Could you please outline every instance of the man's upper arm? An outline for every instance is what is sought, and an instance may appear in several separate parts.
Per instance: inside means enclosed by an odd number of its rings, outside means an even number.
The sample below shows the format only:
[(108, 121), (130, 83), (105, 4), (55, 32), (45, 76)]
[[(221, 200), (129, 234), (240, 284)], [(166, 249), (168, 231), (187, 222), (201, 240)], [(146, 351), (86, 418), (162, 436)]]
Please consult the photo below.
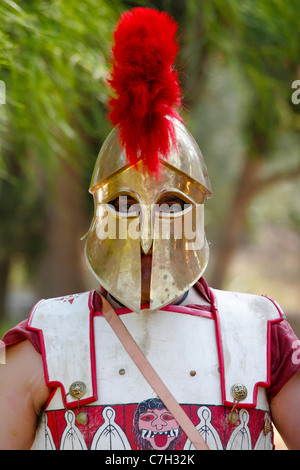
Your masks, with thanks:
[(271, 401), (271, 406), (272, 418), (277, 429), (289, 450), (300, 450), (300, 372), (296, 372)]
[(49, 395), (49, 390), (45, 383), (44, 379), (43, 366), (41, 357), (33, 347), (30, 342), (26, 340), (10, 348), (6, 352), (6, 363), (0, 365), (0, 450), (23, 450), (30, 449), (34, 438), (38, 414)]

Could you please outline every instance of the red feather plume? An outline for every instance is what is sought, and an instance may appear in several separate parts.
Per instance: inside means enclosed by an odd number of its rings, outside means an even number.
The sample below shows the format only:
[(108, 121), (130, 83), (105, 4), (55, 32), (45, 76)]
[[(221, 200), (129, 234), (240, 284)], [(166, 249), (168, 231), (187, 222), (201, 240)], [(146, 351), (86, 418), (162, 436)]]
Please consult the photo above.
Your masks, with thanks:
[(136, 164), (141, 157), (150, 171), (157, 174), (159, 170), (159, 154), (167, 158), (171, 146), (176, 144), (174, 124), (167, 116), (180, 118), (177, 109), (181, 104), (180, 90), (177, 74), (173, 67), (179, 49), (176, 41), (177, 23), (165, 12), (160, 12), (154, 9), (138, 7), (122, 14), (119, 22), (114, 33), (114, 45), (112, 49), (113, 65), (109, 81), (110, 85), (115, 92), (115, 97), (111, 97), (109, 103), (110, 111), (108, 116), (113, 126), (118, 126), (120, 133), (120, 143), (125, 148), (128, 160), (131, 164)]

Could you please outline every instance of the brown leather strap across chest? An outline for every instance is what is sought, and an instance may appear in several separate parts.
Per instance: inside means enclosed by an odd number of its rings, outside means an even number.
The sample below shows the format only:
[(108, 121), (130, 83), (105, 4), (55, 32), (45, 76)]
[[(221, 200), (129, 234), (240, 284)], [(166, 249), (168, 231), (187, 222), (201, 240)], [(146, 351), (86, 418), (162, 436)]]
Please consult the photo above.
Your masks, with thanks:
[(103, 315), (115, 333), (134, 362), (148, 382), (181, 427), (197, 450), (210, 450), (203, 438), (182, 408), (180, 406), (172, 394), (150, 364), (138, 346), (121, 320), (107, 300), (98, 292), (102, 300), (102, 311)]

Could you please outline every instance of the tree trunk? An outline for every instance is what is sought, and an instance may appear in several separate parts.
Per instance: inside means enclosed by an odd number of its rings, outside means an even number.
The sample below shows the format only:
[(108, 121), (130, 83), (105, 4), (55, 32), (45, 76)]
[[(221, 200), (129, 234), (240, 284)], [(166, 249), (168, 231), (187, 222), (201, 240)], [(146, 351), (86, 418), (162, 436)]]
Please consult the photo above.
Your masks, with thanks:
[(214, 260), (211, 274), (210, 283), (214, 288), (222, 288), (224, 283), (231, 260), (240, 242), (243, 232), (245, 216), (250, 203), (256, 193), (258, 176), (263, 162), (261, 159), (251, 158), (245, 158), (244, 168), (237, 185), (236, 191), (224, 222), (220, 232), (220, 236)]
[(85, 288), (82, 260), (84, 242), (79, 240), (87, 231), (89, 224), (86, 214), (85, 202), (87, 198), (83, 191), (86, 191), (86, 186), (78, 172), (64, 163), (61, 168), (55, 180), (56, 186), (52, 202), (50, 206), (46, 217), (45, 230), (46, 243), (44, 254), (41, 259), (37, 282), (37, 293), (39, 297), (44, 298), (66, 295), (78, 292), (82, 292)]

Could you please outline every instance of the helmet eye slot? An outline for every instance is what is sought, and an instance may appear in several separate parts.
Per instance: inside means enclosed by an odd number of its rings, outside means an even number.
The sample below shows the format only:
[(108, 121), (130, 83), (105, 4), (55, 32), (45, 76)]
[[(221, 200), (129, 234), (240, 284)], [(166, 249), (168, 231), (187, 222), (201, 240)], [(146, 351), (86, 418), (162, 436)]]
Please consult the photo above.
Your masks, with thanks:
[(155, 205), (156, 207), (156, 212), (167, 214), (179, 213), (191, 206), (191, 203), (186, 200), (185, 200), (177, 194), (172, 193), (168, 193), (160, 196)]
[(110, 205), (116, 212), (122, 215), (128, 214), (139, 213), (140, 213), (140, 205), (138, 201), (130, 194), (121, 194), (111, 200), (106, 202), (106, 204)]

